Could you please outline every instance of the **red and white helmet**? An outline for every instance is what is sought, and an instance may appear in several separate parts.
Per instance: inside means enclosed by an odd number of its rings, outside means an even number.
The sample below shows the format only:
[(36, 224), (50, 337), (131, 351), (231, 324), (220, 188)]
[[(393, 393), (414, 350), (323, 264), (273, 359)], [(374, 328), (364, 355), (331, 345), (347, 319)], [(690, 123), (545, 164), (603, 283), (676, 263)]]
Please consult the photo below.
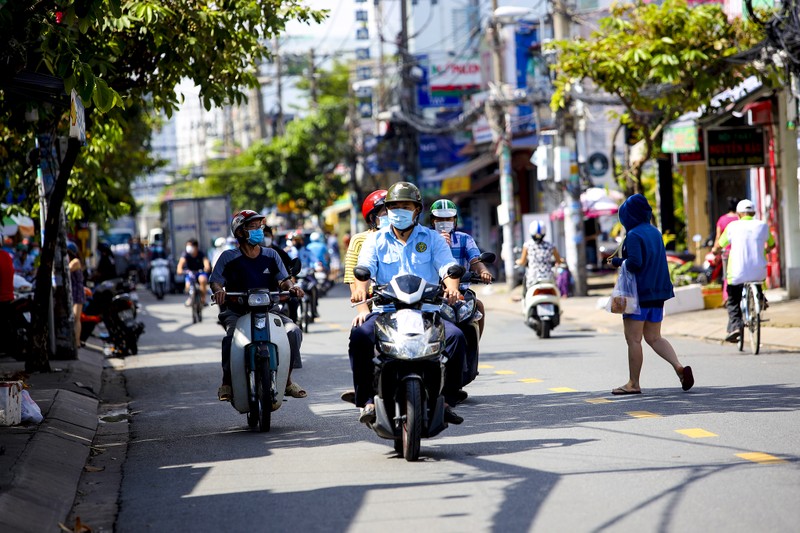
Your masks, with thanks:
[(236, 231), (250, 221), (256, 219), (265, 219), (266, 217), (255, 211), (251, 210), (242, 210), (234, 215), (231, 221), (230, 228), (231, 234), (237, 238)]
[(380, 189), (373, 192), (368, 195), (362, 204), (362, 215), (369, 226), (371, 227), (376, 225), (374, 218), (384, 205), (387, 192), (387, 190)]

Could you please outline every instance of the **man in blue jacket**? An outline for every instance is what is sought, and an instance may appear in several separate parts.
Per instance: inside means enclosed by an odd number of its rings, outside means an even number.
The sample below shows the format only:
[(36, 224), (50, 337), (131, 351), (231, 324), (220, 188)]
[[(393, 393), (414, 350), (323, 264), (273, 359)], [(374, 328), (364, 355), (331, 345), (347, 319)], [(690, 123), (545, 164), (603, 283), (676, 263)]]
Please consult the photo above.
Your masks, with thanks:
[(625, 264), (626, 269), (635, 275), (640, 309), (638, 314), (623, 314), (624, 332), (628, 348), (629, 380), (625, 385), (612, 390), (613, 395), (641, 394), (639, 379), (643, 362), (642, 339), (661, 357), (672, 365), (681, 382), (683, 391), (687, 391), (695, 384), (691, 368), (682, 366), (671, 344), (661, 336), (664, 302), (674, 296), (666, 259), (666, 253), (661, 232), (651, 224), (652, 210), (646, 198), (640, 194), (635, 194), (627, 199), (619, 209), (619, 218), (626, 231), (621, 257), (614, 257), (610, 260), (615, 267)]

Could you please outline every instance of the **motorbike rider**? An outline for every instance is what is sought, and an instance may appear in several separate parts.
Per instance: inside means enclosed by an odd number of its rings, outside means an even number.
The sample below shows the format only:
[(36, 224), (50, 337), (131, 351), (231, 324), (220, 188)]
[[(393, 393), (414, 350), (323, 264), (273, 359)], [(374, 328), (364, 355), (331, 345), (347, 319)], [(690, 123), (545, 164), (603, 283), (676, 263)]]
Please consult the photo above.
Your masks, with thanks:
[[(431, 204), (430, 217), (431, 226), (444, 237), (450, 247), (454, 259), (463, 267), (478, 274), (484, 283), (489, 283), (493, 280), (488, 268), (479, 260), (480, 251), (472, 237), (464, 232), (456, 231), (456, 226), (458, 211), (456, 204), (448, 199), (440, 199)], [(480, 333), (483, 334), (485, 314), (483, 303), (476, 298), (476, 305), (482, 316), (478, 321)]]
[[(279, 255), (273, 249), (261, 246), (264, 236), (265, 216), (251, 210), (243, 210), (233, 216), (230, 227), (232, 235), (237, 239), (239, 246), (236, 250), (225, 250), (218, 259), (210, 278), (214, 301), (220, 306), (219, 320), (226, 330), (226, 335), (222, 341), (222, 361), (223, 375), (222, 384), (218, 390), (219, 401), (230, 401), (232, 397), (230, 360), (232, 340), (238, 318), (247, 313), (247, 308), (234, 303), (226, 303), (225, 296), (226, 291), (241, 292), (256, 288), (266, 288), (272, 291), (282, 290), (302, 299), (303, 293), (302, 289), (294, 284)], [(291, 351), (292, 367), (300, 358), (300, 348), (302, 341), (302, 330), (285, 315), (279, 315), (286, 330)], [(296, 383), (292, 382), (290, 369), (285, 394), (297, 398), (304, 398), (308, 394)]]
[(109, 244), (103, 241), (97, 245), (97, 249), (100, 255), (94, 277), (94, 280), (99, 283), (108, 280), (113, 279), (118, 277), (116, 266), (116, 261), (112, 250)]
[[(380, 285), (387, 284), (397, 275), (412, 274), (423, 278), (427, 283), (438, 285), (441, 277), (444, 281), (444, 297), (451, 306), (460, 298), (459, 279), (447, 277), (447, 270), (456, 263), (444, 238), (433, 230), (418, 224), (423, 208), (421, 193), (417, 187), (407, 182), (397, 182), (390, 187), (385, 198), (385, 204), (390, 225), (369, 236), (363, 245), (359, 256), (358, 265), (369, 269), (371, 276)], [(356, 406), (361, 408), (359, 422), (372, 423), (376, 417), (372, 398), (374, 394), (374, 368), (373, 357), (375, 344), (374, 325), (378, 315), (367, 310), (359, 312), (350, 334), (349, 353), (354, 384)], [(443, 389), (445, 400), (445, 421), (459, 425), (464, 420), (450, 407), (457, 403), (462, 373), (465, 367), (466, 345), (465, 336), (455, 324), (445, 320), (445, 347), (443, 352), (447, 359)], [(356, 281), (350, 302), (356, 303), (366, 301), (369, 281)]]
[(552, 243), (544, 240), (546, 233), (546, 225), (540, 221), (532, 221), (529, 226), (529, 232), (531, 239), (524, 244), (520, 257), (516, 263), (521, 266), (527, 266), (525, 278), (523, 285), (523, 298), (525, 297), (528, 288), (534, 284), (540, 279), (553, 279), (553, 267), (563, 261), (557, 249)]
[[(274, 234), (272, 228), (266, 224), (263, 229), (264, 233), (264, 239), (262, 243), (263, 247), (272, 249), (279, 255), (283, 264), (287, 271), (290, 270), (292, 260), (287, 252), (274, 242)], [(290, 316), (293, 320), (297, 321), (297, 311), (299, 304), (297, 299), (293, 298), (289, 303), (289, 308)], [(313, 305), (315, 308), (313, 310), (315, 318), (318, 316), (316, 309), (316, 300), (312, 299)]]
[[(199, 244), (197, 239), (192, 238), (186, 241), (185, 253), (181, 257), (177, 265), (176, 272), (179, 275), (189, 272), (194, 273), (198, 282), (200, 291), (202, 304), (206, 306), (206, 296), (208, 288), (208, 276), (211, 271), (211, 266), (207, 257), (199, 248)], [(190, 285), (190, 278), (186, 275), (185, 288), (185, 292), (189, 293)], [(189, 298), (184, 305), (191, 306), (191, 298)]]

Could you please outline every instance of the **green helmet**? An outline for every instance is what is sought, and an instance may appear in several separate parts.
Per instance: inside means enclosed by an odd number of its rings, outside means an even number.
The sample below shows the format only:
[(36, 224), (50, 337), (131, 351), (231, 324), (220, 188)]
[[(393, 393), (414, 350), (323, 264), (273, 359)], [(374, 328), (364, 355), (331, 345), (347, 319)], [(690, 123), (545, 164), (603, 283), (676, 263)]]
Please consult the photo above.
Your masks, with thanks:
[(457, 217), (458, 212), (456, 204), (450, 200), (446, 199), (439, 199), (432, 204), (430, 211), (432, 217), (441, 218)]
[(388, 204), (392, 202), (409, 201), (416, 203), (422, 208), (423, 204), (421, 194), (418, 188), (410, 182), (397, 182), (390, 187), (385, 198), (385, 204)]

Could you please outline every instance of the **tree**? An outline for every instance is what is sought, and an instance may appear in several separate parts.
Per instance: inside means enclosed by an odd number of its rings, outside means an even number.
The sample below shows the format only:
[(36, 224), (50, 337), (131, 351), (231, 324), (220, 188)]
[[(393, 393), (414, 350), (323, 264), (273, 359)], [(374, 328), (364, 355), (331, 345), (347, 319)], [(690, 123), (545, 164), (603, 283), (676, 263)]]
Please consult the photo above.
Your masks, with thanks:
[(682, 114), (708, 105), (713, 96), (725, 88), (734, 86), (749, 75), (758, 73), (753, 66), (734, 59), (740, 54), (763, 40), (763, 32), (748, 21), (740, 19), (729, 20), (719, 4), (705, 4), (689, 7), (685, 0), (666, 0), (661, 4), (638, 2), (612, 6), (609, 16), (599, 21), (599, 29), (591, 34), (590, 38), (556, 42), (551, 45), (557, 50), (555, 89), (551, 102), (554, 111), (568, 107), (573, 87), (588, 79), (597, 87), (619, 98), (626, 111), (618, 115), (621, 124), (631, 129), (636, 139), (644, 143), (644, 155), (623, 172), (626, 192), (642, 192), (642, 171), (645, 163), (659, 154), (661, 133), (667, 124)]
[[(0, 136), (29, 140), (35, 128), (23, 120), (24, 111), (36, 106), (47, 123), (46, 131), (58, 131), (65, 114), (63, 108), (48, 106), (38, 94), (12, 94), (7, 88), (12, 86), (23, 72), (41, 72), (62, 79), (65, 92), (75, 89), (87, 106), (87, 136), (92, 144), (93, 135), (113, 141), (127, 136), (132, 122), (126, 122), (126, 113), (134, 113), (137, 106), (171, 114), (183, 98), (173, 90), (181, 80), (189, 78), (200, 88), (200, 95), (206, 108), (231, 102), (242, 103), (248, 89), (258, 86), (256, 65), (270, 54), (264, 43), (284, 29), (288, 19), (321, 20), (325, 12), (311, 10), (298, 0), (229, 0), (202, 2), (182, 0), (57, 0), (51, 3), (32, 0), (0, 1), (0, 60), (4, 65), (0, 79)], [(49, 371), (46, 312), (51, 296), (50, 279), (62, 206), (68, 190), (73, 167), (79, 158), (80, 144), (74, 139), (69, 142), (49, 203), (33, 312), (33, 357), (25, 363), (28, 371)], [(95, 168), (113, 182), (113, 172), (98, 161), (109, 161), (111, 152), (98, 149)], [(23, 163), (15, 160), (13, 169), (16, 175), (25, 175)], [(64, 101), (56, 95), (57, 104)]]

